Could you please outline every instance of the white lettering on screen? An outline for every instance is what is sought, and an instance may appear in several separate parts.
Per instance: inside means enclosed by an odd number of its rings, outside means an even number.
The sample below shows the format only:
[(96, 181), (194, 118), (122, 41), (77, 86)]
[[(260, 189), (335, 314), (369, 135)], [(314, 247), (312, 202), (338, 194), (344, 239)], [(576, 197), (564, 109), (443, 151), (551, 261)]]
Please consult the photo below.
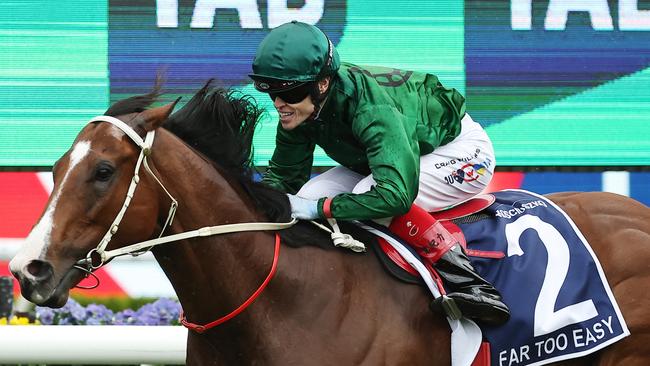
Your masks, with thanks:
[[(614, 31), (614, 23), (611, 10), (606, 0), (550, 0), (545, 14), (544, 25), (544, 30), (565, 30), (570, 12), (585, 12), (589, 15), (592, 28), (597, 31)], [(650, 31), (650, 10), (640, 10), (638, 6), (638, 0), (618, 0), (618, 28), (622, 31)], [(510, 0), (511, 30), (532, 30), (532, 0)]]
[[(236, 9), (242, 29), (263, 29), (262, 17), (256, 0), (197, 0), (195, 3), (189, 28), (200, 28), (209, 29), (214, 27), (219, 28), (215, 23), (215, 16), (218, 9)], [(299, 8), (289, 7), (287, 0), (268, 0), (267, 7), (267, 21), (269, 29), (275, 28), (282, 24), (294, 20), (300, 21), (310, 24), (316, 24), (323, 17), (325, 6), (325, 0), (305, 0), (304, 5)], [(179, 28), (178, 0), (156, 0), (156, 20), (158, 28)]]

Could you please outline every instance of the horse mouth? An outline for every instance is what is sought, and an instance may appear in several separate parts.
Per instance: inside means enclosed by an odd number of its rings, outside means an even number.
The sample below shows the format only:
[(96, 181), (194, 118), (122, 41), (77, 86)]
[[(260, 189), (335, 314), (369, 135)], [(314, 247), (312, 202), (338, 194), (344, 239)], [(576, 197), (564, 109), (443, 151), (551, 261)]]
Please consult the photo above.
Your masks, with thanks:
[(84, 272), (72, 266), (62, 277), (56, 286), (50, 286), (46, 283), (33, 283), (23, 278), (19, 279), (21, 290), (21, 294), (29, 301), (39, 306), (54, 308), (60, 308), (65, 305), (69, 297), (69, 293), (70, 289), (77, 285), (84, 277)]

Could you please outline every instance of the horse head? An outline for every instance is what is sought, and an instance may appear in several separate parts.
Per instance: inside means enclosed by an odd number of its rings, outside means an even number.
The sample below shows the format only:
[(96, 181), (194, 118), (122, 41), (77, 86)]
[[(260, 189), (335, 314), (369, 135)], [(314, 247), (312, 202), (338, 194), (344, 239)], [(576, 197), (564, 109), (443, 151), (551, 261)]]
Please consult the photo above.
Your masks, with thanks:
[[(69, 149), (53, 166), (54, 187), (43, 213), (25, 241), (21, 249), (10, 263), (10, 270), (18, 280), (24, 297), (35, 304), (53, 307), (61, 307), (67, 302), (70, 289), (76, 286), (89, 271), (78, 265), (79, 261), (87, 257), (106, 235), (116, 216), (121, 211), (130, 183), (134, 178), (134, 172), (141, 150), (125, 132), (111, 123), (105, 123), (105, 119), (117, 118), (141, 137), (157, 128), (169, 117), (175, 103), (166, 106), (123, 114), (110, 113), (120, 109), (117, 104), (105, 113), (116, 117), (101, 116), (88, 123), (80, 132)], [(110, 247), (117, 247), (133, 240), (143, 240), (151, 237), (158, 226), (158, 203), (155, 194), (155, 187), (151, 177), (144, 174), (142, 181), (137, 187), (137, 192), (124, 215), (124, 219), (110, 242)], [(152, 93), (145, 96), (145, 103), (150, 104), (158, 94)]]

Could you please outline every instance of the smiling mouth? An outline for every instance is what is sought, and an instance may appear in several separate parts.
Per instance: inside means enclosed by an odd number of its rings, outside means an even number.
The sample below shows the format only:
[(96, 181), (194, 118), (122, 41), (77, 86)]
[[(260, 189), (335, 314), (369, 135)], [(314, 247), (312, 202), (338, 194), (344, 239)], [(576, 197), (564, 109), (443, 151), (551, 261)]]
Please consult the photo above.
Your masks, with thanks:
[(283, 119), (287, 117), (291, 117), (289, 116), (293, 115), (293, 112), (282, 112), (278, 111), (279, 115), (280, 115), (281, 119)]

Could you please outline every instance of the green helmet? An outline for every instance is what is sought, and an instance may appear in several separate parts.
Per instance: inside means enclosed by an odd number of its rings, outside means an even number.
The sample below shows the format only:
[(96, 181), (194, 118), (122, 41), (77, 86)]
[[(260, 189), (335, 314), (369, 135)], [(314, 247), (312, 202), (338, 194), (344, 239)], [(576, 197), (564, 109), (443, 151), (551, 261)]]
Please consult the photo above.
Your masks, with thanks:
[(320, 29), (312, 25), (296, 21), (284, 24), (272, 30), (262, 41), (258, 47), (252, 66), (253, 73), (249, 75), (255, 82), (255, 87), (259, 90), (265, 92), (283, 91), (292, 89), (307, 82), (314, 81), (325, 73), (335, 72), (340, 66), (339, 56), (333, 44)]

